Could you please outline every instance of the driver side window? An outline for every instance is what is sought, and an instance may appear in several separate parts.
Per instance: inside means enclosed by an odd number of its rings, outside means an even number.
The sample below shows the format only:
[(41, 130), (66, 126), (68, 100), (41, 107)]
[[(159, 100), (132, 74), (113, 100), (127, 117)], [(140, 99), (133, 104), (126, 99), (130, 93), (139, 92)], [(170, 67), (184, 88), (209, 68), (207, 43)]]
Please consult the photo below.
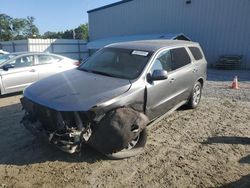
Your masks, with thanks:
[(172, 61), (171, 54), (170, 50), (166, 50), (168, 51), (165, 51), (158, 55), (157, 59), (155, 60), (151, 69), (151, 73), (153, 73), (154, 70), (166, 70), (168, 72), (172, 71)]

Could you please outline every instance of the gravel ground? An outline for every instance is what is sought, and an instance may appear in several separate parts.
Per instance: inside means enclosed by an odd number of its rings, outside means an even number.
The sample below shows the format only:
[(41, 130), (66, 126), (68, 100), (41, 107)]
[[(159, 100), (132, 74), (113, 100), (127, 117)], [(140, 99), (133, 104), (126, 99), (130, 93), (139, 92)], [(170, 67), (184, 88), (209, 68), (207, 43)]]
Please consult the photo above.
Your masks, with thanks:
[[(214, 97), (222, 99), (229, 99), (250, 102), (250, 71), (231, 70), (229, 71), (218, 70), (210, 69), (208, 72), (208, 81), (206, 82), (206, 86), (204, 89), (204, 96), (207, 97)], [(240, 89), (238, 90), (233, 90), (230, 88), (232, 84), (232, 82), (235, 76), (237, 76), (239, 81), (239, 85)]]
[[(0, 150), (0, 187), (99, 187), (250, 187), (250, 95), (250, 72), (238, 71), (226, 71), (208, 70), (208, 80), (205, 86), (203, 98), (199, 108), (195, 110), (180, 109), (158, 123), (149, 130), (148, 140), (145, 151), (142, 155), (118, 161), (109, 160), (90, 148), (85, 148), (80, 155), (68, 155), (58, 150), (54, 147), (41, 142), (30, 135), (19, 123), (23, 114), (19, 101), (20, 95), (11, 95), (0, 98), (0, 131), (1, 135)], [(246, 87), (239, 90), (228, 89), (235, 74), (239, 75), (240, 85)]]

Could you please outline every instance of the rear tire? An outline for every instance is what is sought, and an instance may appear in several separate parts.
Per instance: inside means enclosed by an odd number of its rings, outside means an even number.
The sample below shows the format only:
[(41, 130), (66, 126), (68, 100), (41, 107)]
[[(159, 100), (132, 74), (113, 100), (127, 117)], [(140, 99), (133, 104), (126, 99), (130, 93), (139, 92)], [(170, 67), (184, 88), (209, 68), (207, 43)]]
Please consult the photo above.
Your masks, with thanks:
[(197, 108), (200, 102), (201, 98), (202, 90), (202, 86), (200, 82), (198, 81), (197, 81), (194, 86), (189, 100), (187, 104), (187, 107), (191, 109), (193, 109)]
[[(117, 152), (110, 154), (106, 154), (106, 155), (108, 158), (117, 160), (132, 157), (138, 155), (144, 152), (144, 148), (146, 144), (147, 138), (147, 130), (148, 129), (144, 128), (139, 135), (139, 137), (137, 142), (133, 147), (127, 148), (124, 149), (118, 152)], [(130, 143), (127, 144), (130, 145)]]

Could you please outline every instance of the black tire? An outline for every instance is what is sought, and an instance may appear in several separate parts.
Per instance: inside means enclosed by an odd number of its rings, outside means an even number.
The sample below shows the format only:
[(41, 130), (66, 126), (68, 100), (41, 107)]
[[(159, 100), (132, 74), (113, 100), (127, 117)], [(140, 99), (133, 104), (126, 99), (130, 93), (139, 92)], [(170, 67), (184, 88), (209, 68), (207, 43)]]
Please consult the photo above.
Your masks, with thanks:
[(193, 109), (197, 108), (200, 102), (202, 93), (202, 86), (200, 82), (198, 81), (197, 81), (194, 86), (188, 102), (187, 105), (188, 108)]
[(106, 154), (106, 155), (108, 158), (117, 160), (132, 157), (138, 155), (144, 152), (144, 148), (146, 144), (147, 138), (147, 130), (148, 129), (144, 128), (139, 135), (139, 137), (138, 141), (132, 148), (126, 149), (121, 150), (121, 151), (110, 154)]

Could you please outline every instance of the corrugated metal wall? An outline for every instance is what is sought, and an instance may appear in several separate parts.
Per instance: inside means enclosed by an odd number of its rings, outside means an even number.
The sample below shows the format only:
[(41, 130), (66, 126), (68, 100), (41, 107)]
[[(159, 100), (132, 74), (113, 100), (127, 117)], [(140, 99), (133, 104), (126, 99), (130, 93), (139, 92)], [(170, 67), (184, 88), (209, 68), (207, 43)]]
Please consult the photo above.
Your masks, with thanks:
[(63, 39), (62, 39), (28, 39), (29, 49), (30, 52), (48, 52), (62, 55), (70, 58), (77, 59), (86, 59), (84, 58), (88, 57), (87, 42), (84, 40)]
[(186, 0), (135, 0), (120, 5), (89, 13), (89, 20), (90, 40), (92, 40), (114, 36), (137, 34), (170, 33), (183, 33), (190, 37), (191, 39), (200, 43), (203, 48), (209, 62), (214, 64), (220, 55), (244, 55), (242, 68), (250, 68), (250, 0), (191, 0), (191, 4), (186, 4)]
[(77, 59), (84, 59), (88, 56), (87, 43), (85, 40), (57, 39), (30, 39), (26, 40), (10, 41), (4, 42), (0, 42), (0, 46), (1, 46), (3, 50), (10, 52), (19, 52), (23, 51), (36, 52), (48, 52), (62, 55), (70, 58)]
[(12, 41), (8, 41), (0, 42), (0, 49), (3, 49), (4, 51), (11, 52), (15, 52), (28, 51), (28, 41), (26, 40), (14, 40)]

